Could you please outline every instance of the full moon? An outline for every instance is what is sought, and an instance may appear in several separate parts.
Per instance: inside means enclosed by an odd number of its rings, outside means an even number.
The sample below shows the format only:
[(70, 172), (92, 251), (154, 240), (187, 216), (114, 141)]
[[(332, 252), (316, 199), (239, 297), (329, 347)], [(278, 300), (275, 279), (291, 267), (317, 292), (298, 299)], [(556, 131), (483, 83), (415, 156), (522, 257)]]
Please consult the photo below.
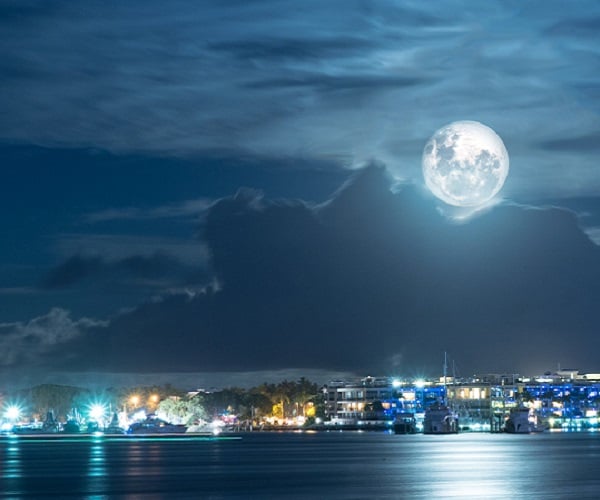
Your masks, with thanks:
[(435, 132), (425, 146), (422, 159), (422, 166), (425, 183), (434, 195), (446, 203), (454, 206), (475, 207), (488, 203), (501, 189), (509, 172), (509, 156), (502, 140), (492, 129), (476, 121), (456, 121), (444, 126)]

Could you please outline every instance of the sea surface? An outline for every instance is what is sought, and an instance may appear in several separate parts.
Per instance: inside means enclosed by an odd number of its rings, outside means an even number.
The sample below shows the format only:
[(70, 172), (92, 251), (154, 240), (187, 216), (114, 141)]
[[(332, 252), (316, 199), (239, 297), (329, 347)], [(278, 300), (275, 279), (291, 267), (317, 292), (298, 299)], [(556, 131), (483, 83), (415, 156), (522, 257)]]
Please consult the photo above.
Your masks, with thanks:
[(116, 498), (273, 499), (277, 498), (318, 499), (404, 499), (435, 498), (570, 499), (600, 499), (600, 433), (544, 433), (525, 435), (474, 433), (441, 436), (429, 435), (399, 435), (371, 432), (315, 432), (291, 433), (256, 432), (227, 437), (54, 437), (0, 437), (0, 498)]

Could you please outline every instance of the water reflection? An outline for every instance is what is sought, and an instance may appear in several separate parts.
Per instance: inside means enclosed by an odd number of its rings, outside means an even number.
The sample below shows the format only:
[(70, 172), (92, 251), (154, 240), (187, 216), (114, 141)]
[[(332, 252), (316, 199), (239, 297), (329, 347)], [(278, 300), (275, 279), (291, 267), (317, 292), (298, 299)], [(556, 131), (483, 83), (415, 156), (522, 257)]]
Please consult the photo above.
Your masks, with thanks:
[(103, 497), (97, 496), (106, 490), (106, 484), (107, 476), (105, 450), (105, 442), (103, 438), (94, 436), (91, 440), (88, 463), (87, 476), (87, 490), (89, 494), (86, 498), (91, 500), (97, 498), (105, 498)]
[(0, 438), (0, 498), (74, 498), (141, 497), (152, 494), (154, 498), (257, 498), (266, 499), (287, 497), (340, 499), (363, 498), (486, 498), (527, 499), (598, 498), (600, 480), (596, 472), (600, 466), (600, 435), (514, 435), (468, 434), (445, 436), (406, 435), (400, 436), (375, 433), (323, 433), (308, 435), (251, 433), (238, 440), (208, 440), (151, 438), (63, 437)]
[(23, 474), (20, 445), (18, 439), (10, 439), (5, 443), (4, 452), (4, 456), (2, 462), (2, 493), (7, 496), (20, 494), (21, 490), (21, 483)]
[(578, 473), (570, 468), (562, 453), (547, 455), (545, 451), (559, 451), (558, 443), (550, 443), (548, 438), (535, 435), (510, 436), (476, 435), (462, 435), (429, 441), (423, 440), (419, 452), (422, 457), (428, 457), (427, 477), (432, 478), (421, 490), (427, 498), (484, 498), (488, 499), (501, 498), (505, 499), (516, 498), (566, 498), (572, 494), (568, 478), (575, 478)]

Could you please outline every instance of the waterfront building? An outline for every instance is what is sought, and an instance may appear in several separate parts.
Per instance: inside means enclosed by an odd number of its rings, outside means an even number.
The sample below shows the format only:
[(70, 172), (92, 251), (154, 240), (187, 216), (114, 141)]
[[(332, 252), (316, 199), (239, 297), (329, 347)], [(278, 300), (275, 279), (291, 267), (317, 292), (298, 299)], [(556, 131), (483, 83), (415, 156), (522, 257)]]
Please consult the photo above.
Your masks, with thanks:
[(328, 425), (347, 428), (374, 428), (391, 427), (397, 415), (401, 414), (410, 413), (421, 417), (427, 407), (444, 399), (445, 395), (445, 388), (430, 382), (409, 382), (390, 377), (372, 377), (368, 376), (360, 379), (341, 381), (332, 381), (324, 388), (326, 421)]
[(449, 377), (426, 381), (417, 380), (407, 381), (390, 377), (365, 377), (360, 379), (330, 382), (324, 389), (326, 422), (328, 426), (344, 428), (390, 428), (398, 415), (413, 414), (416, 418), (417, 428), (421, 428), (425, 410), (432, 405), (444, 402), (458, 415), (461, 430), (482, 431), (502, 431), (511, 411), (520, 408), (528, 408), (534, 411), (542, 426), (555, 429), (583, 429), (598, 428), (598, 419), (600, 408), (600, 374), (581, 374), (576, 370), (559, 370), (558, 372), (537, 377), (523, 377), (516, 374), (506, 375), (490, 374), (460, 379)]

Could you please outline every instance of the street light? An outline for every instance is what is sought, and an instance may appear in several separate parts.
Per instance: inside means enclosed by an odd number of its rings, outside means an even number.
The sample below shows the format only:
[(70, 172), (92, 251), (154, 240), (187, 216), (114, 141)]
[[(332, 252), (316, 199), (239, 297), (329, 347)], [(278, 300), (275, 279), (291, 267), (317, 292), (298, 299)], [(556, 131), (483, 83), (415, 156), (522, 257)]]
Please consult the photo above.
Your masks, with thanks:
[(14, 422), (18, 420), (20, 418), (21, 414), (21, 409), (17, 406), (15, 405), (11, 405), (6, 408), (5, 413), (5, 418), (9, 420)]
[(132, 395), (129, 400), (130, 404), (132, 405), (134, 409), (138, 406), (140, 399), (138, 395)]
[(105, 416), (106, 412), (106, 408), (101, 404), (92, 404), (89, 409), (89, 415), (92, 419), (98, 423), (102, 423), (102, 421)]

